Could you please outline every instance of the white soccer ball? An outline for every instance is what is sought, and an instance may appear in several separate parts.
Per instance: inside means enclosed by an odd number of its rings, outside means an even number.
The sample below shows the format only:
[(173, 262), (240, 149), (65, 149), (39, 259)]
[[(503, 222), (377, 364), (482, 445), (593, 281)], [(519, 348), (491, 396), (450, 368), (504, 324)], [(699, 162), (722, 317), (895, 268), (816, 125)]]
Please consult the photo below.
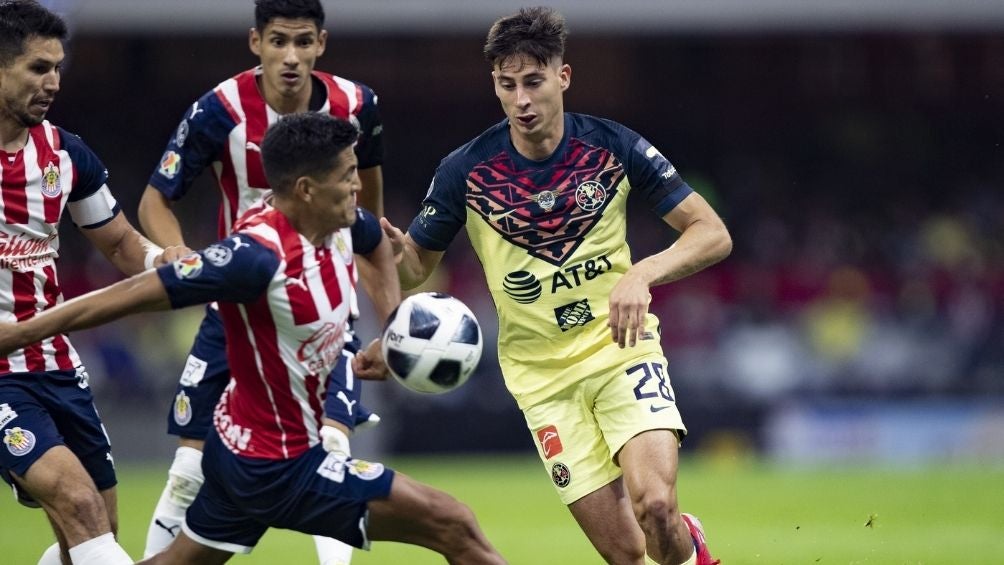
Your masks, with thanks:
[(480, 359), (483, 343), (480, 325), (471, 310), (461, 301), (447, 294), (434, 292), (425, 292), (406, 297), (390, 316), (382, 333), (382, 352), (388, 368), (397, 381), (409, 389), (423, 393), (444, 393), (455, 389), (467, 381)]

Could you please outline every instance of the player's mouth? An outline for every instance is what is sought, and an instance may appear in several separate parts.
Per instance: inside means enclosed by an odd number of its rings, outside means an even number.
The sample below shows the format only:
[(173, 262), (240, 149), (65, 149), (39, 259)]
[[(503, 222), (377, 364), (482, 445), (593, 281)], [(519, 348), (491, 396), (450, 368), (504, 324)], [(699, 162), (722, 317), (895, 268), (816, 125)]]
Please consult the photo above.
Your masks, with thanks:
[(517, 116), (517, 120), (524, 126), (530, 126), (537, 118), (537, 114), (526, 114), (524, 115)]
[(297, 84), (300, 80), (300, 75), (294, 71), (285, 71), (280, 74), (282, 81), (286, 84), (291, 86)]
[(37, 109), (43, 113), (47, 112), (51, 105), (53, 100), (50, 98), (45, 99), (36, 99), (31, 101), (30, 107)]

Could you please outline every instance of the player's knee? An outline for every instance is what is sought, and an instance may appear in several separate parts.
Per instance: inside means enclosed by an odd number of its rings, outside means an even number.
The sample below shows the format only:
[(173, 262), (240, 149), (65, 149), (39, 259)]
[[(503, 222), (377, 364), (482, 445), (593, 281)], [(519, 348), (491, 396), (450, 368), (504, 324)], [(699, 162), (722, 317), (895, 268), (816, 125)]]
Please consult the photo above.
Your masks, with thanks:
[(440, 493), (430, 501), (430, 517), (435, 517), (433, 523), (438, 525), (440, 529), (440, 535), (445, 543), (450, 546), (463, 545), (467, 540), (476, 539), (479, 530), (474, 513), (470, 508), (445, 493)]
[(103, 498), (96, 490), (84, 488), (62, 488), (56, 498), (54, 508), (62, 522), (89, 525), (105, 523), (108, 519)]
[(668, 527), (675, 517), (679, 516), (678, 510), (675, 499), (666, 493), (649, 493), (636, 500), (633, 504), (633, 508), (637, 519), (643, 527), (647, 524), (657, 525), (662, 528)]

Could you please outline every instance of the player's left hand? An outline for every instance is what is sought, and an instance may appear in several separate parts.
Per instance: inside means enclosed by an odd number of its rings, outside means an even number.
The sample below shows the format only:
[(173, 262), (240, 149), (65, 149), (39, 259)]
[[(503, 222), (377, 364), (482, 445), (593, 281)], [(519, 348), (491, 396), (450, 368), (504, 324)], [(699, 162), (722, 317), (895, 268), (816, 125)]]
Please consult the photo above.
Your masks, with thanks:
[(644, 331), (645, 319), (652, 298), (647, 283), (639, 277), (633, 276), (629, 270), (615, 285), (611, 292), (609, 300), (609, 318), (608, 325), (611, 330), (612, 339), (622, 348), (626, 346), (634, 347)]
[(352, 361), (352, 369), (356, 377), (365, 380), (385, 380), (388, 374), (388, 370), (382, 355), (380, 339), (375, 339), (364, 349), (359, 351), (354, 357)]

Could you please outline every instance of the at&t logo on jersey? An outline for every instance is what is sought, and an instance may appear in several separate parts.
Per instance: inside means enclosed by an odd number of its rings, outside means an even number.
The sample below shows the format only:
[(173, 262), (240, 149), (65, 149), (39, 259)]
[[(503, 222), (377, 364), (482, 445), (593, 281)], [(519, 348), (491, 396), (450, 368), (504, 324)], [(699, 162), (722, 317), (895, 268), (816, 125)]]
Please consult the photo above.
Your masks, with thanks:
[(23, 429), (19, 427), (15, 427), (4, 431), (3, 441), (9, 452), (15, 456), (22, 456), (28, 454), (34, 448), (36, 441), (35, 436), (31, 431)]
[[(604, 253), (596, 258), (579, 262), (555, 271), (551, 275), (550, 294), (554, 295), (563, 289), (573, 289), (604, 274), (612, 269), (612, 263)], [(515, 301), (521, 304), (531, 304), (540, 298), (543, 289), (540, 281), (534, 274), (524, 270), (508, 273), (503, 282), (503, 289), (506, 294)]]
[(588, 299), (583, 299), (576, 302), (564, 305), (554, 309), (556, 320), (559, 327), (563, 332), (577, 326), (582, 326), (595, 319), (589, 306)]

